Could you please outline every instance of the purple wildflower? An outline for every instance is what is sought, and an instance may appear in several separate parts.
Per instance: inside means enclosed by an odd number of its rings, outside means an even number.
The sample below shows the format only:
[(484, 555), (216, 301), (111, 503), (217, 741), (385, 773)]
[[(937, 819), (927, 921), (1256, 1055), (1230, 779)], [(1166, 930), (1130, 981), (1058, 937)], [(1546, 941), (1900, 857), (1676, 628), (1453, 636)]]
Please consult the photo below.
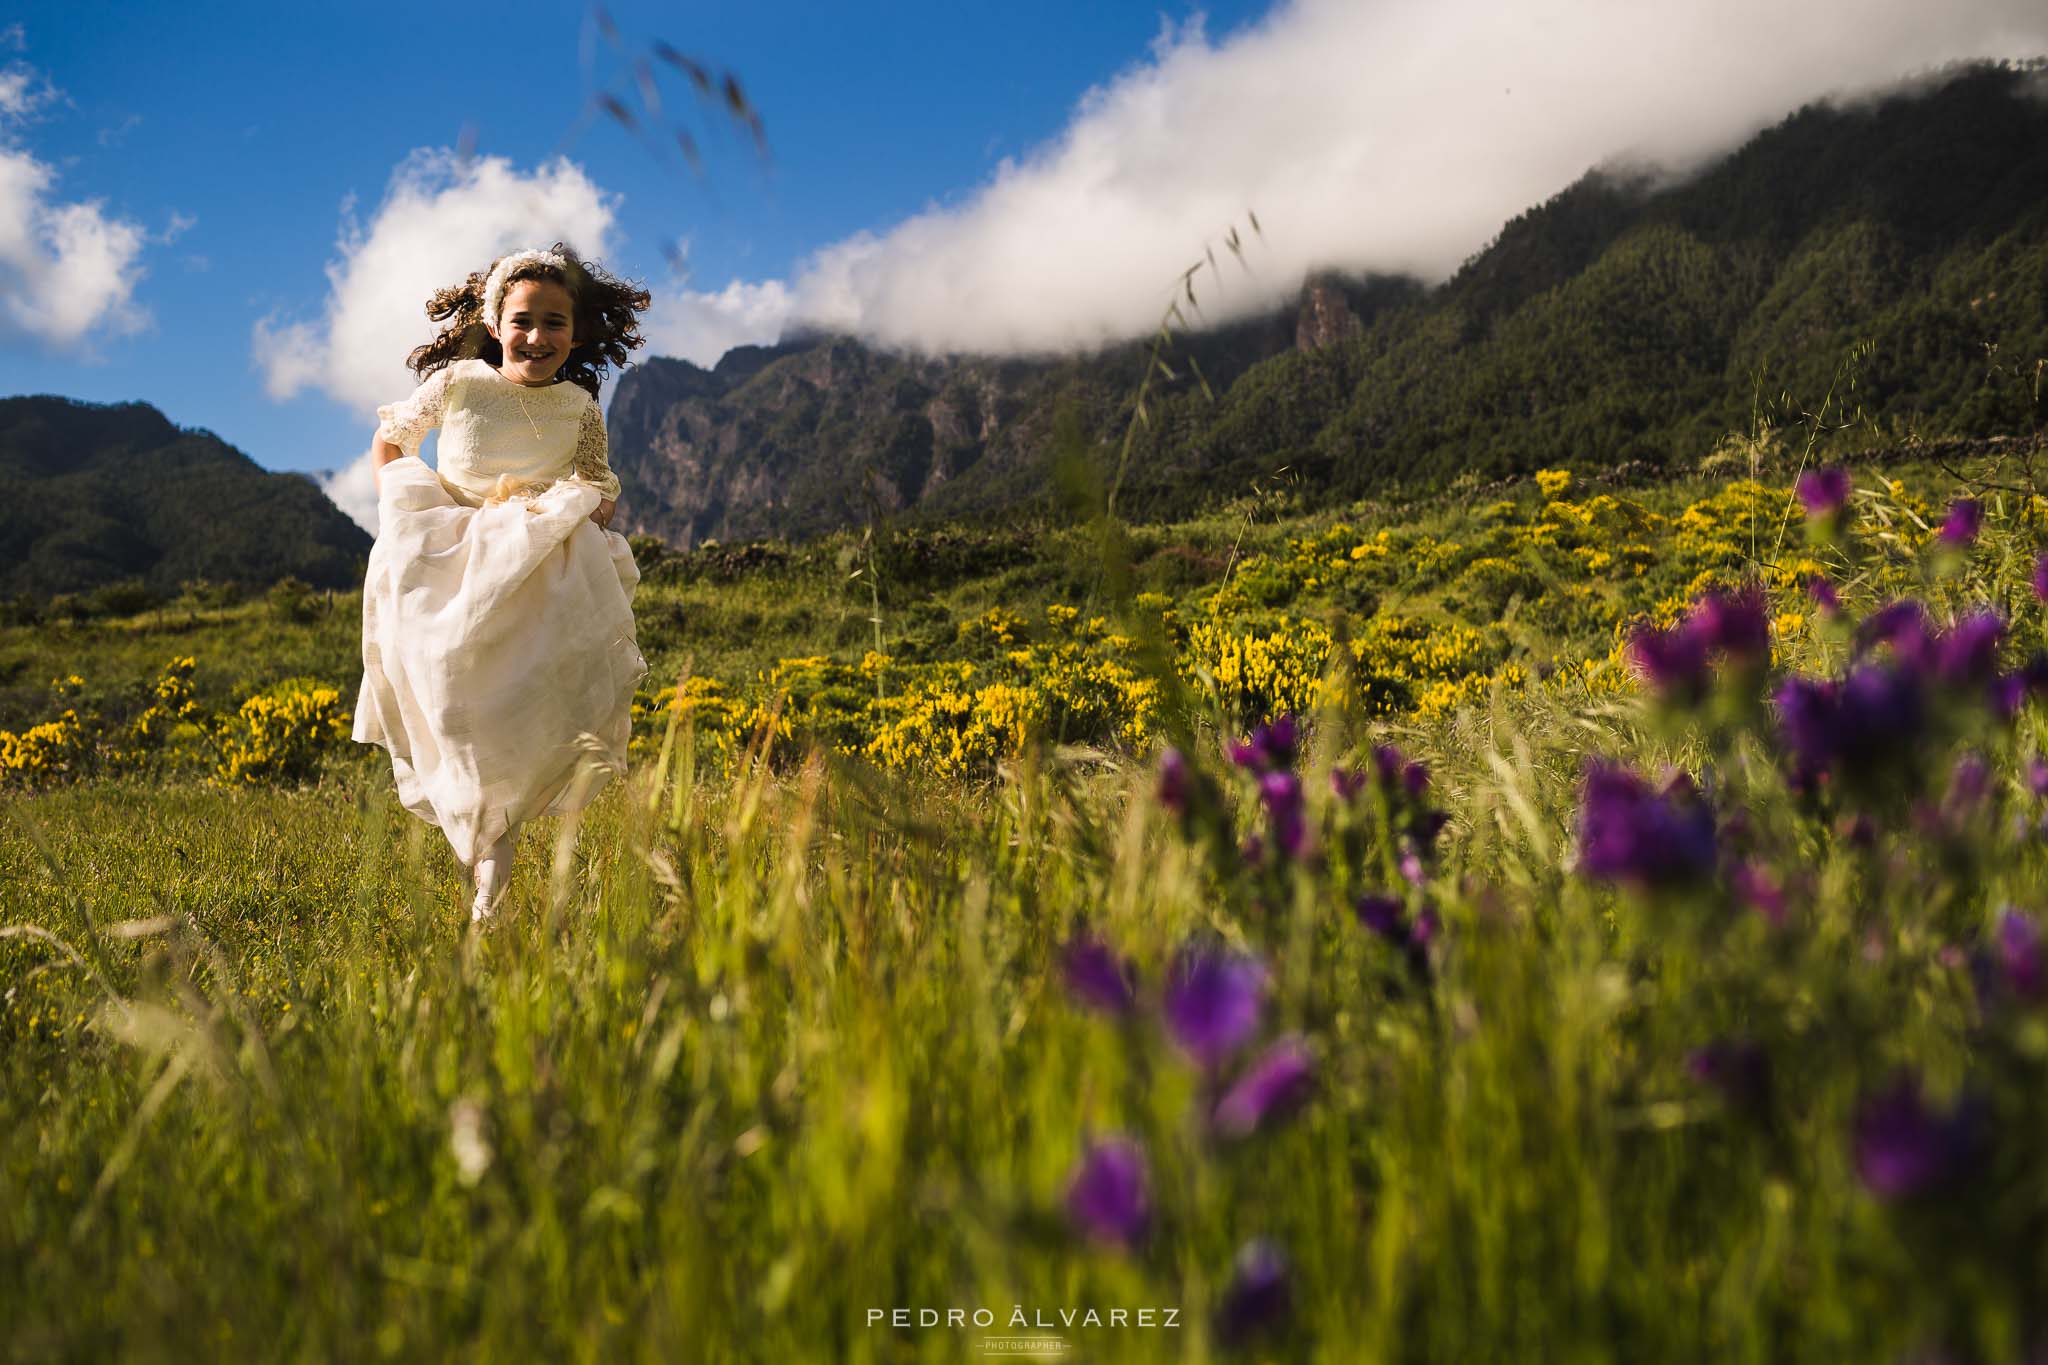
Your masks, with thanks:
[(1917, 600), (1908, 598), (1895, 601), (1867, 616), (1858, 628), (1856, 653), (1860, 657), (1877, 644), (1889, 645), (1894, 657), (1902, 666), (1919, 671), (1932, 671), (1936, 661), (1936, 633), (1928, 620), (1924, 609)]
[(1405, 842), (1401, 864), (1405, 876), (1418, 883), (1424, 874), (1423, 860), (1432, 854), (1436, 839), (1448, 821), (1448, 814), (1431, 808), (1426, 800), (1430, 785), (1428, 766), (1418, 760), (1410, 760), (1394, 745), (1377, 745), (1372, 751), (1370, 764), (1362, 770), (1332, 770), (1332, 789), (1341, 800), (1352, 801), (1371, 785), (1383, 796), (1392, 831)]
[(1629, 642), (1629, 653), (1643, 679), (1666, 701), (1694, 704), (1706, 697), (1710, 684), (1709, 664), (1716, 656), (1739, 668), (1759, 667), (1769, 659), (1769, 617), (1760, 589), (1751, 584), (1736, 592), (1715, 590), (1700, 597), (1684, 618), (1666, 630), (1646, 625), (1636, 629)]
[(2030, 791), (2037, 797), (2048, 798), (2048, 760), (2037, 754), (2030, 759), (2027, 770), (2027, 782)]
[(1921, 696), (1911, 679), (1895, 670), (1868, 665), (1851, 671), (1841, 685), (1841, 727), (1839, 736), (1845, 755), (1860, 758), (1909, 740), (1918, 732), (1921, 715)]
[(1406, 942), (1407, 928), (1401, 901), (1389, 896), (1370, 894), (1360, 898), (1356, 904), (1356, 914), (1361, 924), (1391, 942), (1398, 943)]
[(1292, 768), (1298, 753), (1298, 727), (1292, 715), (1283, 715), (1256, 727), (1249, 740), (1232, 746), (1230, 754), (1233, 763), (1241, 767), (1264, 772), (1288, 771)]
[(2033, 919), (2008, 906), (2000, 916), (1996, 938), (1996, 961), (2005, 984), (2020, 998), (2030, 1001), (2040, 1001), (2048, 984), (2048, 960), (2044, 960), (2044, 950), (2040, 925)]
[(1687, 1071), (1698, 1082), (1718, 1092), (1731, 1108), (1757, 1112), (1767, 1107), (1770, 1093), (1770, 1072), (1769, 1055), (1762, 1045), (1750, 1040), (1717, 1039), (1695, 1050), (1687, 1059)]
[(1426, 794), (1429, 784), (1428, 768), (1419, 761), (1408, 760), (1399, 748), (1391, 745), (1379, 745), (1373, 749), (1374, 764), (1384, 786), (1390, 796), (1397, 792), (1404, 793), (1410, 798), (1419, 799)]
[(1970, 498), (1961, 498), (1952, 502), (1948, 516), (1938, 533), (1940, 542), (1951, 549), (1965, 549), (1974, 543), (1981, 529), (1983, 510), (1980, 501)]
[(1786, 679), (1774, 696), (1781, 735), (1803, 772), (1817, 774), (1826, 770), (1837, 749), (1837, 714), (1840, 708), (1840, 687), (1831, 680), (1796, 675)]
[(2026, 674), (2020, 670), (2000, 674), (1993, 678), (1988, 689), (1991, 708), (1994, 714), (2002, 720), (2009, 720), (2016, 716), (2025, 703), (2030, 690)]
[(1802, 473), (1797, 482), (1795, 491), (1810, 518), (1830, 516), (1840, 511), (1846, 504), (1850, 493), (1851, 481), (1847, 470), (1839, 466), (1827, 466)]
[(1441, 810), (1424, 809), (1417, 812), (1408, 824), (1406, 832), (1420, 854), (1425, 857), (1431, 856), (1437, 839), (1449, 822), (1449, 813)]
[(1781, 734), (1794, 759), (1797, 779), (1806, 785), (1826, 776), (1855, 782), (1877, 775), (1901, 749), (1911, 745), (1920, 732), (1924, 709), (1920, 691), (1912, 677), (1894, 666), (1866, 664), (1856, 667), (1841, 681), (1796, 676), (1786, 679), (1775, 696)]
[(1296, 774), (1286, 771), (1270, 771), (1260, 777), (1260, 798), (1268, 817), (1274, 847), (1286, 858), (1298, 858), (1307, 844), (1307, 832), (1303, 793), (1300, 779)]
[(1737, 865), (1730, 874), (1731, 885), (1739, 899), (1762, 915), (1775, 927), (1783, 927), (1788, 917), (1787, 901), (1784, 889), (1770, 873), (1753, 863), (1746, 862)]
[(1987, 610), (1973, 613), (1960, 619), (1948, 630), (1940, 633), (1934, 640), (1935, 671), (1942, 681), (1957, 686), (1987, 683), (1995, 670), (1997, 649), (2005, 629), (2005, 622), (1999, 613)]
[(2032, 585), (2037, 598), (2048, 604), (2048, 554), (2043, 554), (2038, 561), (2033, 574)]
[(1184, 949), (1176, 962), (1166, 986), (1164, 1003), (1168, 1027), (1176, 1043), (1201, 1065), (1212, 1069), (1245, 1043), (1257, 1029), (1263, 1008), (1267, 972), (1254, 958), (1207, 949)]
[(1134, 1245), (1144, 1233), (1150, 1214), (1148, 1166), (1142, 1149), (1128, 1137), (1112, 1136), (1088, 1145), (1077, 1165), (1068, 1185), (1067, 1208), (1070, 1218), (1091, 1240), (1127, 1247)]
[(1806, 585), (1808, 594), (1824, 614), (1831, 616), (1838, 614), (1842, 608), (1837, 588), (1824, 576), (1815, 574), (1809, 577)]
[(1109, 946), (1084, 931), (1068, 942), (1062, 952), (1064, 978), (1069, 993), (1085, 1005), (1112, 1015), (1127, 1014), (1133, 1003), (1134, 966), (1126, 959), (1120, 960)]
[(1190, 808), (1191, 774), (1186, 756), (1177, 748), (1169, 746), (1160, 755), (1158, 776), (1157, 797), (1160, 804), (1178, 815), (1185, 815)]
[(1716, 591), (1707, 593), (1695, 603), (1690, 620), (1693, 629), (1702, 636), (1709, 651), (1723, 655), (1736, 664), (1756, 664), (1768, 661), (1770, 630), (1768, 611), (1760, 587), (1750, 583), (1736, 592)]
[(1434, 907), (1426, 907), (1411, 920), (1406, 916), (1401, 901), (1389, 896), (1370, 894), (1359, 898), (1355, 908), (1360, 923), (1391, 945), (1403, 950), (1408, 968), (1419, 981), (1427, 982), (1431, 976), (1430, 945), (1440, 936), (1442, 929), (1440, 917)]
[(2037, 653), (2019, 668), (1996, 676), (1989, 686), (1994, 712), (2004, 719), (2011, 719), (2031, 697), (2048, 695), (2048, 653)]
[(1268, 1119), (1279, 1117), (1306, 1099), (1314, 1084), (1314, 1059), (1300, 1035), (1288, 1035), (1275, 1042), (1232, 1086), (1215, 1107), (1214, 1120), (1218, 1130), (1238, 1138), (1253, 1132)]
[(1906, 1199), (1933, 1189), (1956, 1175), (1975, 1141), (1975, 1111), (1965, 1104), (1944, 1115), (1928, 1107), (1915, 1076), (1901, 1073), (1888, 1088), (1860, 1104), (1854, 1122), (1854, 1150), (1859, 1177), (1874, 1194), (1886, 1200)]
[(1949, 810), (1959, 813), (1973, 808), (1983, 800), (1989, 789), (1991, 776), (1989, 767), (1981, 756), (1974, 753), (1965, 753), (1956, 762), (1951, 772), (1948, 800)]
[(1275, 1244), (1262, 1238), (1244, 1244), (1234, 1261), (1232, 1278), (1224, 1293), (1218, 1312), (1217, 1329), (1220, 1340), (1235, 1345), (1284, 1321), (1292, 1310), (1287, 1259)]
[(1628, 653), (1639, 674), (1663, 699), (1692, 704), (1703, 699), (1709, 688), (1708, 660), (1705, 642), (1699, 633), (1689, 628), (1689, 621), (1683, 621), (1667, 629), (1644, 625), (1635, 631), (1628, 641)]
[(1715, 856), (1715, 835), (1712, 814), (1684, 774), (1677, 775), (1660, 791), (1653, 792), (1645, 780), (1622, 765), (1597, 760), (1589, 764), (1581, 792), (1579, 836), (1581, 872), (1595, 879), (1625, 882), (1645, 888), (1677, 886), (1711, 873)]

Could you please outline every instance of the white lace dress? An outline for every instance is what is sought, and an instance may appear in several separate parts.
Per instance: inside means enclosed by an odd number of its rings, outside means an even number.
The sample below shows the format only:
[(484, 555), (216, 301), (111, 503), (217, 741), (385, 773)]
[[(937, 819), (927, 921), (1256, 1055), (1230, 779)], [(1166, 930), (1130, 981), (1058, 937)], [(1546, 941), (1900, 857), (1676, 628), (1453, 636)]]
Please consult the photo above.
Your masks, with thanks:
[[(379, 470), (379, 525), (368, 563), (363, 602), (363, 678), (354, 716), (353, 739), (389, 749), (400, 799), (408, 809), (442, 829), (460, 861), (469, 864), (510, 828), (536, 816), (579, 809), (625, 767), (632, 694), (648, 669), (637, 643), (631, 600), (639, 575), (626, 540), (588, 520), (602, 498), (617, 496), (600, 409), (589, 393), (575, 384), (521, 387), (481, 360), (464, 360), (435, 372), (406, 400), (379, 408), (379, 437), (407, 452)], [(440, 426), (438, 473), (416, 456), (426, 431)]]

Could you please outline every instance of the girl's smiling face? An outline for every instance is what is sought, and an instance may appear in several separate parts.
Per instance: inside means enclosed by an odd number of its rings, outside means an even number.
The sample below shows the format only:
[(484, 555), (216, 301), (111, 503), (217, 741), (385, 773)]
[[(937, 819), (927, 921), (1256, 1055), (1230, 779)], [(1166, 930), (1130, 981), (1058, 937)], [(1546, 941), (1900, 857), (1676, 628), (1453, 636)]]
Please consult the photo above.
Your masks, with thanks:
[(500, 318), (489, 326), (490, 333), (500, 341), (504, 353), (500, 372), (507, 378), (527, 386), (551, 383), (573, 347), (573, 298), (564, 286), (550, 279), (518, 280), (506, 288)]

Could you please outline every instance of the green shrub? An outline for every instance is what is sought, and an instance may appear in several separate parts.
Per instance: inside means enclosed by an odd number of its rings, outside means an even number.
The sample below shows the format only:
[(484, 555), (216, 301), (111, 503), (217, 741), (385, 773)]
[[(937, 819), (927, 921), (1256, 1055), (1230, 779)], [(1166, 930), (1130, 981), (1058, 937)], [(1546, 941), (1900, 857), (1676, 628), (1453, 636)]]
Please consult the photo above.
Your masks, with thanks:
[(284, 621), (296, 624), (306, 624), (324, 614), (325, 605), (312, 587), (294, 576), (287, 576), (273, 585), (266, 596), (273, 615)]
[(161, 604), (164, 596), (138, 579), (128, 579), (100, 586), (91, 593), (89, 599), (93, 616), (131, 616)]

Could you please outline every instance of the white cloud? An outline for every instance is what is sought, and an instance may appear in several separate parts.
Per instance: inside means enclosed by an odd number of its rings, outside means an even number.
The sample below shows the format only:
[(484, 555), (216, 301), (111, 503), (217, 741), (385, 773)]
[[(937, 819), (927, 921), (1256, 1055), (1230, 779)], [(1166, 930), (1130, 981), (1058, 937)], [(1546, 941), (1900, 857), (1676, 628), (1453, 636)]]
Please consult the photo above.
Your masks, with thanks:
[[(133, 302), (134, 289), (143, 272), (138, 261), (149, 234), (138, 224), (109, 213), (101, 198), (66, 203), (52, 197), (57, 172), (17, 143), (17, 131), (61, 94), (29, 66), (17, 62), (0, 73), (0, 303), (18, 330), (55, 347), (85, 351), (94, 332), (130, 334), (148, 325), (148, 314)], [(0, 45), (21, 45), (19, 25), (0, 33)]]
[(123, 144), (128, 133), (140, 126), (143, 121), (141, 115), (130, 113), (117, 124), (100, 128), (97, 134), (98, 144), (105, 149)]
[[(1180, 272), (1213, 245), (1224, 271), (1200, 291), (1212, 321), (1253, 311), (1290, 296), (1307, 270), (1325, 266), (1445, 277), (1517, 212), (1559, 191), (1591, 166), (1622, 157), (1682, 169), (1724, 150), (1814, 98), (1871, 91), (1952, 59), (2028, 56), (2048, 49), (2048, 9), (2035, 0), (1817, 0), (1789, 7), (1776, 0), (1381, 0), (1294, 0), (1226, 40), (1212, 41), (1198, 23), (1163, 33), (1147, 59), (1083, 97), (1063, 134), (1020, 160), (1004, 160), (991, 180), (957, 207), (934, 207), (879, 233), (859, 235), (817, 251), (787, 284), (739, 284), (672, 303), (676, 332), (702, 345), (726, 320), (767, 321), (749, 298), (776, 297), (793, 317), (913, 350), (1066, 350), (1148, 332), (1157, 325)], [(1262, 222), (1243, 273), (1216, 243), (1251, 210)]]
[[(357, 220), (352, 198), (343, 204), (338, 256), (326, 268), (328, 292), (317, 318), (293, 320), (274, 315), (259, 320), (252, 329), (252, 352), (272, 397), (283, 399), (312, 388), (362, 412), (366, 426), (374, 424), (374, 408), (409, 394), (418, 381), (405, 366), (405, 355), (436, 332), (423, 310), (431, 292), (459, 282), (509, 249), (563, 240), (588, 257), (603, 257), (613, 228), (615, 203), (574, 164), (560, 158), (527, 174), (503, 158), (464, 159), (448, 149), (421, 149), (399, 165), (367, 225)], [(324, 485), (338, 504), (362, 521), (361, 492), (367, 486), (374, 515), (374, 487), (367, 452)]]
[(755, 283), (733, 280), (717, 292), (694, 291), (679, 283), (666, 290), (653, 290), (654, 304), (641, 323), (649, 353), (682, 358), (708, 368), (727, 351), (735, 346), (774, 341), (790, 316), (792, 301), (788, 288), (778, 280)]
[[(686, 271), (658, 291), (644, 328), (653, 351), (709, 364), (733, 344), (772, 341), (788, 322), (829, 327), (909, 350), (1006, 352), (1067, 350), (1147, 333), (1157, 325), (1182, 270), (1213, 247), (1223, 271), (1199, 286), (1209, 321), (1245, 315), (1291, 296), (1308, 270), (1330, 267), (1445, 277), (1512, 218), (1605, 161), (1652, 162), (1681, 171), (1729, 148), (1808, 101), (1885, 89), (1951, 60), (2028, 56), (2048, 49), (2048, 9), (2035, 0), (1814, 0), (1798, 6), (1759, 0), (1290, 0), (1253, 25), (1216, 41), (1197, 23), (1164, 30), (1143, 60), (1082, 98), (1062, 134), (1018, 159), (1004, 158), (989, 181), (960, 200), (821, 248), (784, 279), (730, 280), (718, 291), (693, 290)], [(409, 389), (403, 353), (432, 332), (419, 310), (427, 294), (513, 245), (561, 237), (596, 255), (612, 225), (611, 201), (565, 160), (524, 176), (499, 159), (464, 165), (446, 151), (419, 153), (398, 171), (369, 227), (346, 229), (319, 320), (260, 322), (255, 345), (273, 395), (313, 387), (366, 410)], [(360, 521), (375, 502), (366, 456), (328, 485)], [(1251, 211), (1264, 226), (1240, 271), (1219, 241)]]
[(33, 117), (45, 106), (59, 97), (59, 92), (34, 67), (16, 61), (0, 72), (0, 117), (13, 121), (22, 121)]
[(371, 450), (366, 448), (362, 454), (335, 474), (316, 476), (323, 490), (340, 509), (364, 529), (374, 535), (378, 528), (378, 497), (376, 472)]
[(562, 158), (527, 175), (496, 156), (465, 162), (446, 149), (422, 149), (401, 163), (369, 224), (361, 224), (346, 204), (338, 258), (327, 265), (328, 293), (319, 318), (311, 320), (260, 319), (253, 329), (254, 354), (272, 396), (282, 400), (309, 386), (366, 411), (410, 392), (416, 381), (404, 364), (405, 354), (434, 335), (435, 325), (424, 316), (425, 301), (436, 289), (455, 284), (509, 249), (562, 239), (587, 256), (603, 256), (613, 224), (613, 202), (573, 164)]

